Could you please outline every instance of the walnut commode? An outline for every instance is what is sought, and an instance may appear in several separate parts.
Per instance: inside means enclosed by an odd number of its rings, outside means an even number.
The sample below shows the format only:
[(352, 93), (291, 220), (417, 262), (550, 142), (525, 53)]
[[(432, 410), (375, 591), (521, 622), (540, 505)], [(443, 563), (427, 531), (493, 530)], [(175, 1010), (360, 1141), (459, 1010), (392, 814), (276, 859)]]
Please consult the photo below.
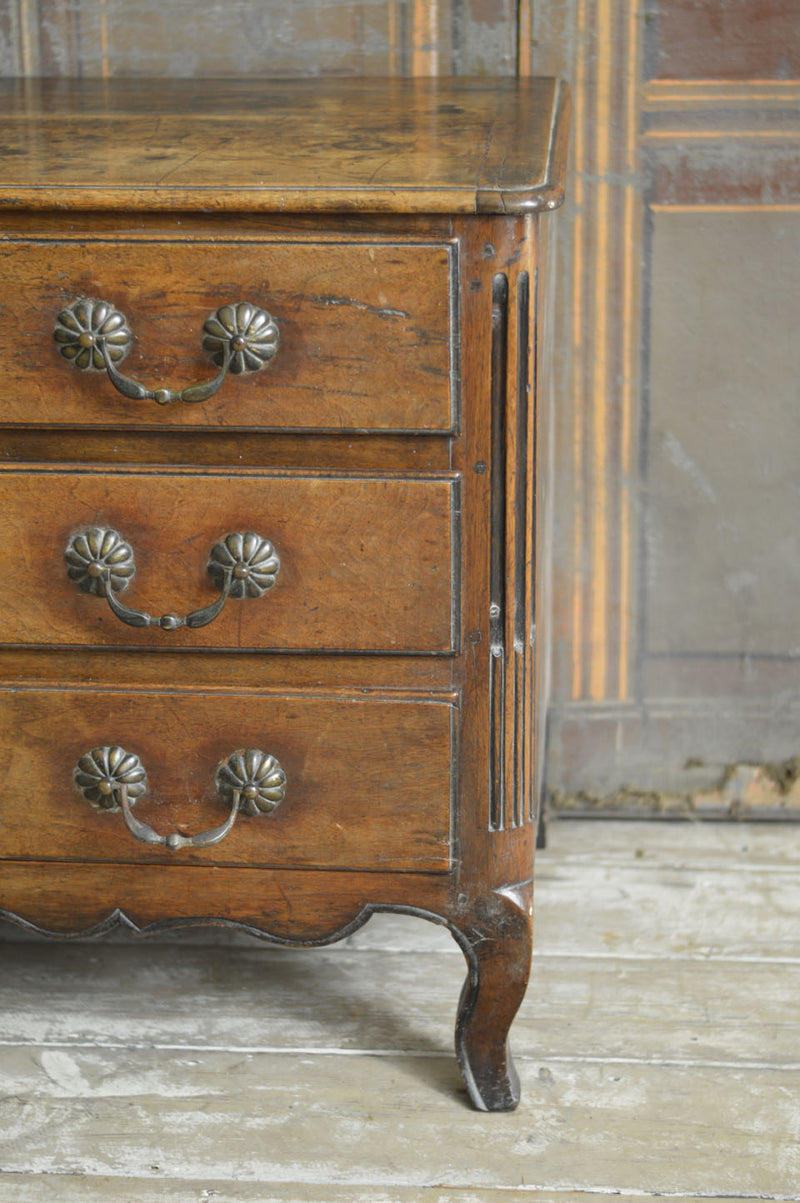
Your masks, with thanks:
[(354, 931), (375, 911), (412, 913), (449, 927), (469, 964), (455, 1029), (458, 1057), (473, 1104), (485, 1110), (512, 1109), (520, 1094), (506, 1039), (528, 982), (537, 783), (536, 702), (544, 633), (537, 624), (537, 465), (545, 462), (540, 398), (544, 275), (541, 215), (562, 201), (567, 90), (551, 79), (300, 82), (4, 81), (2, 88), (0, 441), (0, 730), (0, 906), (4, 919), (55, 936), (219, 924), (286, 944), (326, 944)]

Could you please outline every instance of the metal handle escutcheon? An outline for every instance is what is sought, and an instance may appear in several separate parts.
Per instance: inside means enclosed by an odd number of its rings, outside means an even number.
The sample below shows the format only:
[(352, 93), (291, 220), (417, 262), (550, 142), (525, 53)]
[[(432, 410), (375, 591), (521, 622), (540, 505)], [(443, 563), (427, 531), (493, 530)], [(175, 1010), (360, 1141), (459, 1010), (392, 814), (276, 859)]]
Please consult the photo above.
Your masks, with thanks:
[(237, 750), (218, 766), (215, 783), (219, 797), (230, 804), (230, 814), (223, 824), (191, 836), (174, 832), (164, 836), (134, 816), (133, 807), (147, 791), (146, 772), (138, 756), (119, 746), (98, 746), (82, 756), (74, 770), (74, 780), (86, 800), (98, 810), (122, 813), (125, 824), (135, 838), (149, 845), (161, 845), (172, 851), (187, 847), (202, 848), (217, 844), (229, 834), (240, 812), (256, 817), (272, 813), (284, 800), (286, 789), (286, 775), (276, 758), (257, 749)]
[(162, 405), (178, 402), (205, 402), (220, 389), (229, 371), (236, 375), (260, 371), (276, 355), (279, 339), (278, 326), (266, 311), (248, 302), (223, 305), (207, 318), (203, 328), (203, 348), (220, 369), (216, 377), (204, 383), (176, 390), (168, 388), (150, 389), (120, 372), (118, 367), (133, 346), (133, 336), (124, 314), (107, 301), (81, 297), (74, 301), (58, 315), (53, 335), (63, 356), (80, 370), (105, 370), (116, 389), (131, 400), (152, 400)]
[(227, 535), (212, 547), (206, 569), (221, 593), (214, 602), (183, 617), (171, 613), (153, 616), (122, 604), (116, 597), (132, 580), (136, 572), (132, 548), (115, 529), (107, 527), (89, 527), (71, 536), (65, 552), (68, 574), (81, 590), (95, 595), (104, 596), (114, 614), (125, 624), (135, 627), (157, 627), (170, 631), (183, 627), (196, 629), (207, 625), (219, 615), (229, 597), (236, 599), (260, 597), (274, 586), (280, 567), (280, 561), (270, 541), (252, 532), (235, 532)]

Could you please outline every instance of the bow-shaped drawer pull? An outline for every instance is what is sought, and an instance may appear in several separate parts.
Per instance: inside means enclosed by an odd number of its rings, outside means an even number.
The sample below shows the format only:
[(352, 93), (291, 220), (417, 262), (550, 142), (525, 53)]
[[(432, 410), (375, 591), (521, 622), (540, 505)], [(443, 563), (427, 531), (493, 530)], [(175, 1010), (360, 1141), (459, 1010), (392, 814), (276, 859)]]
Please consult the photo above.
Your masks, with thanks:
[(86, 800), (98, 810), (122, 813), (125, 824), (135, 838), (149, 845), (161, 845), (171, 850), (208, 847), (218, 843), (228, 835), (240, 811), (254, 817), (272, 813), (285, 798), (286, 775), (276, 758), (257, 749), (237, 750), (218, 766), (215, 782), (220, 799), (230, 805), (230, 814), (223, 824), (191, 836), (174, 833), (162, 835), (133, 815), (133, 808), (147, 791), (147, 774), (138, 756), (118, 746), (99, 746), (84, 754), (74, 769), (74, 780)]
[(266, 311), (246, 302), (223, 305), (207, 318), (203, 328), (203, 348), (221, 371), (210, 381), (176, 390), (165, 388), (150, 389), (120, 372), (117, 367), (128, 354), (133, 344), (133, 336), (125, 315), (107, 301), (79, 297), (58, 315), (54, 335), (62, 355), (78, 369), (89, 371), (106, 371), (116, 389), (131, 400), (152, 400), (162, 405), (178, 402), (205, 402), (220, 389), (229, 371), (235, 375), (259, 372), (277, 353), (279, 338), (278, 326)]
[(207, 625), (219, 615), (229, 596), (236, 599), (261, 597), (274, 585), (280, 568), (280, 561), (270, 541), (252, 532), (235, 532), (227, 535), (212, 547), (206, 569), (221, 594), (214, 602), (183, 617), (170, 613), (156, 617), (124, 605), (116, 597), (132, 580), (136, 572), (132, 548), (114, 528), (90, 527), (71, 536), (65, 552), (68, 574), (81, 590), (94, 595), (104, 596), (114, 614), (123, 622), (132, 627), (159, 627), (165, 630), (174, 630), (183, 627), (194, 629)]

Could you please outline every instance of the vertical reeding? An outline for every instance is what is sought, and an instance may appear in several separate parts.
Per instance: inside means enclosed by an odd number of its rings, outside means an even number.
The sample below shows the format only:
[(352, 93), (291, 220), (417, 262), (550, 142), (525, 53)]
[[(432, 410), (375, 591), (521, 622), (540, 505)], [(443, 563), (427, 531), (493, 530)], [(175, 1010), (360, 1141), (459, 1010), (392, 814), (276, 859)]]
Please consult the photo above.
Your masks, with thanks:
[(526, 600), (526, 525), (528, 514), (528, 437), (530, 337), (529, 328), (529, 276), (527, 272), (521, 272), (518, 279), (517, 297), (517, 381), (516, 446), (517, 461), (515, 511), (519, 518), (515, 533), (515, 550), (514, 641), (516, 650), (521, 651), (527, 641), (525, 614)]
[[(539, 518), (537, 511), (538, 469), (538, 437), (539, 325), (539, 266), (534, 270), (532, 313), (529, 299), (529, 322), (531, 329), (531, 400), (528, 418), (530, 426), (530, 486), (528, 499), (529, 513), (527, 520), (530, 529), (531, 547), (528, 584), (530, 612), (529, 628), (527, 632), (525, 655), (529, 667), (526, 705), (529, 716), (527, 739), (529, 755), (529, 821), (535, 821), (538, 813), (537, 783), (540, 776), (537, 764), (536, 725), (536, 662), (538, 651), (536, 644), (536, 623), (537, 547), (537, 525)], [(552, 488), (552, 482), (546, 480), (543, 487)], [(539, 719), (544, 725), (545, 719), (544, 712)], [(544, 746), (540, 743), (538, 751)]]
[(460, 857), (460, 845), (461, 833), (459, 825), (459, 819), (460, 811), (458, 802), (461, 786), (460, 731), (461, 727), (460, 702), (450, 708), (450, 807), (449, 858), (451, 867), (456, 857)]
[(514, 769), (513, 827), (520, 827), (526, 820), (526, 810), (524, 802), (526, 764), (525, 759), (526, 716), (525, 703), (525, 656), (515, 649), (513, 657), (514, 679), (514, 745), (513, 749)]
[(505, 740), (505, 659), (493, 650), (490, 653), (489, 676), (490, 706), (490, 739), (489, 743), (490, 763), (489, 781), (490, 799), (490, 831), (505, 831), (505, 760), (504, 756)]
[(461, 309), (460, 280), (461, 269), (459, 252), (460, 244), (455, 242), (448, 249), (450, 280), (450, 336), (449, 343), (450, 365), (450, 420), (452, 430), (458, 435), (461, 431), (461, 352), (462, 348), (460, 319)]
[(514, 729), (514, 825), (518, 826), (526, 820), (525, 798), (527, 787), (526, 742), (529, 716), (527, 703), (526, 598), (529, 594), (529, 582), (526, 560), (528, 504), (528, 415), (530, 336), (529, 332), (530, 284), (528, 271), (521, 271), (517, 280), (516, 447), (514, 557), (514, 662), (515, 666)]
[(506, 380), (508, 331), (508, 279), (504, 273), (496, 273), (492, 281), (491, 342), (491, 490), (490, 513), (490, 602), (489, 617), (490, 759), (489, 788), (490, 805), (489, 824), (491, 830), (503, 830), (505, 826), (505, 675), (504, 622), (506, 575), (505, 533), (506, 513)]
[(463, 508), (461, 480), (454, 480), (452, 484), (450, 513), (451, 519), (451, 546), (450, 563), (452, 587), (451, 592), (451, 647), (454, 651), (461, 646), (461, 633), (462, 559), (462, 520)]

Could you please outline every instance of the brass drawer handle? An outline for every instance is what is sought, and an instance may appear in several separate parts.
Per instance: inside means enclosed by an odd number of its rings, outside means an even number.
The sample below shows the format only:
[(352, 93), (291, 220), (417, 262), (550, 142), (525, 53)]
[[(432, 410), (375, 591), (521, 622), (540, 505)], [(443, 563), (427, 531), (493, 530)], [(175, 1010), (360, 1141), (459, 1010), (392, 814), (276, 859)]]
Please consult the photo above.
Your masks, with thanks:
[(248, 302), (223, 305), (204, 322), (202, 347), (221, 370), (211, 381), (177, 390), (166, 388), (150, 389), (118, 371), (117, 365), (127, 356), (133, 344), (133, 336), (125, 316), (109, 302), (79, 297), (58, 315), (54, 335), (62, 355), (80, 370), (105, 370), (117, 390), (131, 400), (152, 400), (162, 405), (178, 402), (205, 402), (220, 389), (229, 370), (235, 375), (260, 371), (276, 355), (279, 338), (277, 325), (267, 312)]
[(84, 754), (74, 769), (74, 780), (86, 800), (98, 810), (122, 813), (125, 824), (135, 838), (149, 845), (161, 845), (171, 850), (210, 847), (228, 836), (240, 811), (255, 817), (272, 813), (285, 798), (286, 775), (276, 758), (257, 749), (237, 750), (218, 766), (215, 782), (218, 794), (231, 808), (226, 823), (191, 836), (174, 833), (163, 835), (133, 816), (133, 806), (147, 791), (147, 774), (138, 756), (118, 746), (99, 746)]
[(183, 627), (197, 629), (210, 623), (220, 614), (229, 596), (236, 599), (261, 597), (274, 585), (280, 568), (280, 561), (271, 542), (252, 532), (235, 532), (227, 535), (212, 547), (206, 569), (220, 593), (214, 602), (183, 617), (170, 613), (156, 617), (124, 605), (115, 597), (133, 580), (135, 569), (133, 549), (115, 529), (104, 527), (90, 527), (71, 536), (65, 552), (68, 574), (81, 590), (94, 595), (104, 596), (114, 614), (123, 622), (132, 627), (157, 627), (169, 631)]

